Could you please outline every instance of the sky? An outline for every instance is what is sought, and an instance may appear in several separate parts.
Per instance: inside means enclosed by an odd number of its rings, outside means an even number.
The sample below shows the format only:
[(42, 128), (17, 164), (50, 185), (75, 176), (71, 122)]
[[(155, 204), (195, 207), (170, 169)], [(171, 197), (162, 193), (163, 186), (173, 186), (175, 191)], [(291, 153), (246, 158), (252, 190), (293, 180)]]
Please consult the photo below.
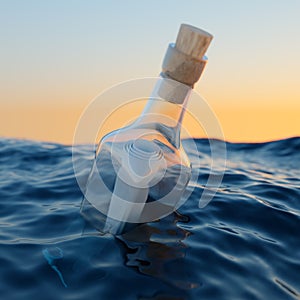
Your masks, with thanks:
[(105, 90), (119, 83), (137, 78), (154, 77), (160, 73), (162, 60), (169, 43), (174, 42), (181, 23), (187, 23), (210, 32), (215, 37), (207, 53), (208, 61), (204, 74), (195, 89), (207, 102), (216, 115), (221, 126), (226, 140), (236, 142), (258, 142), (300, 136), (300, 0), (260, 0), (242, 1), (238, 0), (184, 1), (154, 0), (150, 1), (58, 0), (47, 1), (31, 0), (0, 0), (0, 106), (0, 137), (22, 138), (71, 144), (76, 126), (82, 113), (91, 100)]

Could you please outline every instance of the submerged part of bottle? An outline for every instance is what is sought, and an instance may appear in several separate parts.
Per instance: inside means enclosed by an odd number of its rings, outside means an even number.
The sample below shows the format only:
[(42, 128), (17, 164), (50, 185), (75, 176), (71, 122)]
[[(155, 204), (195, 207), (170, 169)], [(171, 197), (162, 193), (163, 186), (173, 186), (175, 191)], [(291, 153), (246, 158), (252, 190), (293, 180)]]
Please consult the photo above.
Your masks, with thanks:
[(115, 234), (121, 233), (137, 224), (153, 221), (174, 211), (189, 180), (191, 171), (189, 163), (157, 130), (134, 127), (128, 130), (128, 140), (123, 140), (122, 130), (113, 133), (105, 137), (102, 141), (95, 160), (87, 185), (82, 213), (87, 219), (92, 220), (93, 225), (102, 232), (109, 232)]
[(163, 65), (161, 76), (156, 85), (141, 116), (130, 125), (110, 133), (101, 139), (93, 166), (88, 179), (81, 209), (82, 215), (95, 227), (103, 233), (121, 234), (141, 223), (154, 221), (171, 213), (186, 199), (184, 193), (191, 176), (191, 165), (180, 143), (180, 134), (181, 124), (192, 87), (199, 78), (202, 72), (206, 62), (203, 56), (212, 38), (208, 33), (188, 25), (182, 25), (176, 43), (169, 46)]

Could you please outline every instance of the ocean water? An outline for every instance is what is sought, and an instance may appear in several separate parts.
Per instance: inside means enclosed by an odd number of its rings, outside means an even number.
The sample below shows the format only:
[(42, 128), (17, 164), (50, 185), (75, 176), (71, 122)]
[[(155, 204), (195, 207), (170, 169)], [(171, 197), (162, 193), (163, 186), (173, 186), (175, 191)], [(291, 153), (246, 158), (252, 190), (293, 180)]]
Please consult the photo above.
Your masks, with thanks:
[[(2, 300), (53, 299), (149, 300), (214, 299), (300, 299), (300, 137), (260, 144), (227, 144), (227, 167), (221, 186), (212, 201), (204, 209), (197, 206), (209, 173), (210, 153), (208, 140), (202, 139), (196, 140), (198, 151), (192, 150), (190, 139), (183, 142), (191, 161), (200, 156), (200, 175), (197, 182), (192, 183), (194, 190), (187, 202), (176, 212), (159, 221), (142, 225), (122, 236), (102, 235), (84, 222), (79, 212), (82, 196), (74, 175), (72, 163), (72, 147), (63, 145), (10, 139), (0, 139), (0, 296)], [(93, 159), (92, 147), (79, 145), (76, 149), (79, 158), (88, 165)], [(90, 170), (83, 167), (80, 176), (84, 181)]]

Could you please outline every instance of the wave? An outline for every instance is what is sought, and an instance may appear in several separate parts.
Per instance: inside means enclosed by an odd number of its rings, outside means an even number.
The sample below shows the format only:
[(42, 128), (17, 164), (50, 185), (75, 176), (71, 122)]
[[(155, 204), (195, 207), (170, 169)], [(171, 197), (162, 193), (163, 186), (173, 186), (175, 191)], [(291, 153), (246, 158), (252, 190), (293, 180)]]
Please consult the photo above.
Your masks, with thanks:
[[(74, 175), (72, 159), (72, 147), (59, 144), (10, 139), (0, 139), (0, 267), (0, 292), (2, 299), (10, 300), (23, 299), (58, 299), (138, 299), (142, 300), (185, 299), (300, 299), (300, 240), (299, 236), (300, 220), (300, 137), (263, 143), (226, 143), (226, 168), (222, 183), (212, 201), (205, 208), (199, 209), (199, 202), (209, 175), (218, 176), (218, 170), (211, 170), (212, 160), (219, 157), (212, 157), (209, 139), (185, 140), (183, 144), (194, 166), (200, 172), (197, 180), (191, 183), (192, 193), (187, 202), (176, 212), (161, 220), (142, 225), (120, 237), (104, 236), (84, 222), (79, 213), (82, 195)], [(92, 145), (75, 146), (76, 158), (83, 161), (80, 176), (85, 181), (94, 154)], [(219, 140), (213, 144), (218, 148)]]

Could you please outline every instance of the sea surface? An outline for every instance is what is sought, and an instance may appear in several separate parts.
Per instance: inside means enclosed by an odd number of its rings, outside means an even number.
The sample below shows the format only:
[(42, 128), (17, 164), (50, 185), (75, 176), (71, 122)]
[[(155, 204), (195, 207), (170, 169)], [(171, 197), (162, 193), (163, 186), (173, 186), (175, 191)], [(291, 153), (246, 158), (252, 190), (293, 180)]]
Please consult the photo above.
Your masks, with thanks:
[[(0, 138), (0, 300), (50, 299), (150, 300), (217, 299), (239, 300), (250, 299), (300, 299), (300, 138), (291, 138), (286, 140), (251, 144), (242, 143), (238, 144), (227, 143), (227, 166), (221, 185), (212, 201), (205, 207), (200, 209), (198, 204), (210, 171), (211, 156), (208, 139), (196, 140), (197, 150), (191, 147), (192, 140), (184, 140), (184, 146), (192, 162), (200, 157), (200, 164), (194, 166), (200, 170), (198, 181), (191, 183), (192, 193), (188, 200), (178, 211), (159, 221), (142, 225), (122, 236), (102, 235), (85, 222), (80, 213), (82, 194), (74, 175), (72, 160), (72, 147), (58, 144)], [(84, 167), (79, 175), (83, 181), (88, 175), (93, 157), (93, 146), (77, 146), (75, 150)]]

